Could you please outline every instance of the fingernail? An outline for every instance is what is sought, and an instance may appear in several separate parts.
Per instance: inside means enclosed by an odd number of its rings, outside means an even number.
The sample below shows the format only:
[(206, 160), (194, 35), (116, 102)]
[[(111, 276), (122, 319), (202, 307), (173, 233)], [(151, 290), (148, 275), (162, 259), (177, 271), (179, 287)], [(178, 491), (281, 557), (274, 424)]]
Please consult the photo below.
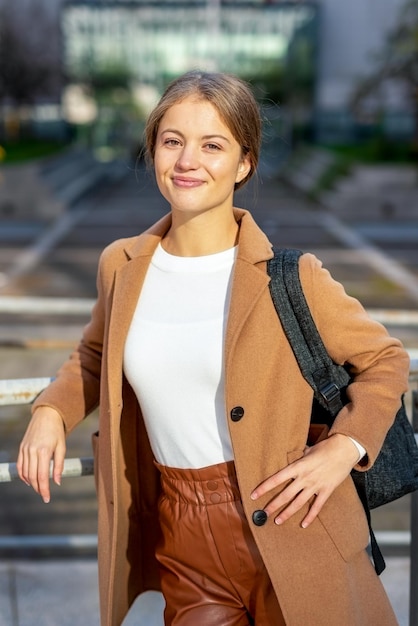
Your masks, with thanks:
[(47, 504), (50, 502), (50, 498), (45, 498), (47, 497), (43, 498), (44, 503)]
[(250, 498), (253, 500), (257, 499), (257, 494), (258, 493), (254, 492), (250, 494)]
[(306, 522), (302, 522), (301, 525), (302, 528), (304, 529), (308, 527), (308, 524)]
[(281, 525), (283, 523), (282, 519), (278, 517), (278, 518), (275, 519), (275, 524), (277, 525)]

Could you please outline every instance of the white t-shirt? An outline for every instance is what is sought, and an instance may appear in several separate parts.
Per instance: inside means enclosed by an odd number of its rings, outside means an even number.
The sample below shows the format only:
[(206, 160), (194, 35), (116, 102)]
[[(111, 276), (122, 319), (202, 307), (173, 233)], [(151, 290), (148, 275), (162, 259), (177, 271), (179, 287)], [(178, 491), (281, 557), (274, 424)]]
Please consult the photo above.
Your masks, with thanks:
[(124, 371), (139, 401), (153, 452), (157, 461), (163, 465), (182, 468), (199, 468), (234, 459), (227, 423), (224, 394), (224, 336), (230, 300), (231, 279), (237, 248), (206, 256), (192, 257), (181, 257), (170, 255), (159, 245), (152, 258), (129, 330), (124, 352)]

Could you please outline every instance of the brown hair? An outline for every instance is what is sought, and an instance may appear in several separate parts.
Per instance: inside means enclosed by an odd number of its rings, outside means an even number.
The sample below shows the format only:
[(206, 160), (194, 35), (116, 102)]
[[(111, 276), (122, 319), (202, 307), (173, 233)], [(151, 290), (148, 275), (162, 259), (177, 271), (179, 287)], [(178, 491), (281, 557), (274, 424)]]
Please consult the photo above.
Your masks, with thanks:
[(249, 180), (256, 170), (258, 164), (261, 139), (261, 120), (259, 108), (252, 92), (248, 84), (236, 76), (224, 73), (211, 73), (194, 70), (182, 75), (170, 83), (164, 92), (156, 106), (149, 116), (145, 128), (145, 140), (146, 158), (149, 164), (153, 163), (155, 152), (156, 139), (160, 122), (167, 110), (175, 104), (192, 95), (207, 101), (212, 104), (241, 147), (244, 155), (249, 155), (251, 166), (249, 173), (244, 179), (235, 185), (236, 190)]

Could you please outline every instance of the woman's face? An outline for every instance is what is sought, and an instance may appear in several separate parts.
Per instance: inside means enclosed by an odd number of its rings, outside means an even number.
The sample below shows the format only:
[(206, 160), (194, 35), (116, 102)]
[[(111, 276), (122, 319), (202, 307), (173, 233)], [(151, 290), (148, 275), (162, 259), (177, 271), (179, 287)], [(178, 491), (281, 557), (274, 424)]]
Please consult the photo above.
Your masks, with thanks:
[(161, 120), (157, 135), (154, 159), (154, 164), (157, 183), (161, 193), (170, 204), (173, 211), (191, 212), (195, 214), (226, 209), (232, 210), (234, 186), (248, 174), (251, 165), (248, 156), (243, 156), (241, 148), (229, 129), (221, 119), (215, 107), (208, 101), (194, 97), (188, 97), (169, 108)]

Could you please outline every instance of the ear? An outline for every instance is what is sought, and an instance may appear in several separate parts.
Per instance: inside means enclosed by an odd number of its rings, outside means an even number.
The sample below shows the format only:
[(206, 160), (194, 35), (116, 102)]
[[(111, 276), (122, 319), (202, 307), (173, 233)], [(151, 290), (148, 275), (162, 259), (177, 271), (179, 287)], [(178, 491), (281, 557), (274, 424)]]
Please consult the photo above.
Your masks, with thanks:
[(238, 166), (237, 173), (237, 175), (235, 181), (237, 183), (241, 182), (249, 173), (251, 169), (251, 159), (249, 154), (245, 154), (247, 155), (243, 155), (241, 160)]

